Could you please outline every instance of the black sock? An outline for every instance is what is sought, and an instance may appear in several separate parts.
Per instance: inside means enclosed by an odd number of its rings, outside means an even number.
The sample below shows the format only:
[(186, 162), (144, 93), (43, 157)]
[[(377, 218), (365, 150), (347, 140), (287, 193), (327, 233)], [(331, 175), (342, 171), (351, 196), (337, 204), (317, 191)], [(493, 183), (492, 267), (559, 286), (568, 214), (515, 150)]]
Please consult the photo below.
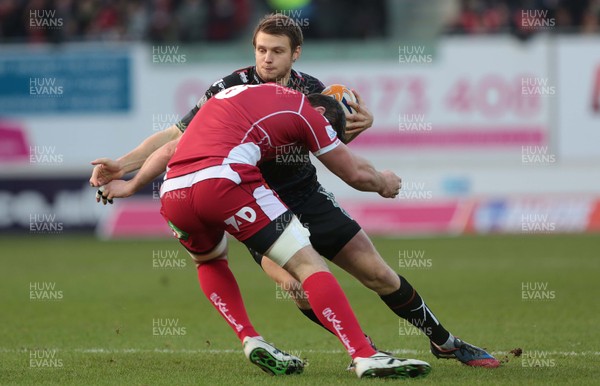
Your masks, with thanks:
[(309, 319), (329, 332), (335, 336), (335, 334), (324, 326), (318, 318), (316, 314), (314, 312), (312, 308), (306, 309), (299, 308), (300, 311)]
[(398, 275), (402, 284), (399, 289), (391, 294), (379, 296), (392, 311), (418, 328), (432, 341), (437, 345), (443, 345), (448, 340), (450, 333), (443, 328), (431, 311), (425, 304), (423, 300), (417, 292), (404, 277)]

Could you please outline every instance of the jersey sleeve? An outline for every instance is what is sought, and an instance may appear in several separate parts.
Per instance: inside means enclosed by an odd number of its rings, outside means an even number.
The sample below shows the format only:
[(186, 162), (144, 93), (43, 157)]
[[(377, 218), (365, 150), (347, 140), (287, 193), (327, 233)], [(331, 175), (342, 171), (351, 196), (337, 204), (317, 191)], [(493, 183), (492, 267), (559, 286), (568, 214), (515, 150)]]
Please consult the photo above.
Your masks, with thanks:
[(219, 92), (230, 87), (248, 83), (247, 69), (241, 69), (215, 82), (207, 89), (205, 93), (196, 104), (176, 125), (181, 132), (184, 132), (194, 117), (203, 105), (211, 98)]
[(300, 113), (305, 124), (303, 130), (306, 145), (309, 151), (311, 151), (317, 157), (331, 151), (341, 143), (335, 131), (325, 117), (317, 111), (311, 106), (306, 98), (304, 98), (304, 103)]

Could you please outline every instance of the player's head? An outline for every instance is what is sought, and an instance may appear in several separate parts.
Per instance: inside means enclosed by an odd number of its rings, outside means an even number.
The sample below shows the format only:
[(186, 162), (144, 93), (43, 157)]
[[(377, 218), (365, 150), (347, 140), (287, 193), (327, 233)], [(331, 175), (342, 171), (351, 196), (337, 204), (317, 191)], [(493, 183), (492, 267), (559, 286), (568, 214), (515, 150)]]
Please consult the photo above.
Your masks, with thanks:
[[(333, 98), (333, 97), (318, 93), (308, 94), (307, 97), (312, 107), (317, 108), (324, 116), (328, 120), (332, 127), (336, 132), (338, 137), (343, 143), (347, 143), (347, 139), (345, 134), (346, 124), (346, 116), (339, 102)], [(317, 107), (322, 107), (322, 109), (318, 109)]]
[(261, 19), (254, 32), (253, 43), (255, 53), (256, 67), (259, 75), (265, 82), (274, 82), (281, 79), (286, 79), (290, 74), (293, 62), (297, 60), (301, 53), (301, 47), (303, 43), (303, 36), (302, 31), (296, 22), (291, 18), (282, 14), (270, 14)]

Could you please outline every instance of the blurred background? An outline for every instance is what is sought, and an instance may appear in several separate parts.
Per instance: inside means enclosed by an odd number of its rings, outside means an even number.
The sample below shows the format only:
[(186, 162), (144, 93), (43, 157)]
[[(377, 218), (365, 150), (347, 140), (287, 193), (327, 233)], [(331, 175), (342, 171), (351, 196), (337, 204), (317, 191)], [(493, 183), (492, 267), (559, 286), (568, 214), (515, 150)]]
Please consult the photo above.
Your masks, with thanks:
[(403, 177), (403, 191), (397, 200), (383, 200), (376, 195), (354, 191), (318, 165), (320, 183), (333, 192), (350, 213), (369, 233), (399, 236), (421, 234), (598, 232), (600, 225), (600, 0), (270, 0), (163, 0), (145, 1), (91, 0), (0, 0), (0, 231), (4, 234), (62, 234), (95, 232), (101, 238), (171, 236), (158, 212), (160, 179), (136, 197), (104, 207), (94, 201), (95, 190), (89, 187), (90, 161), (100, 157), (118, 158), (157, 131), (164, 130), (185, 115), (213, 82), (239, 68), (253, 65), (252, 32), (261, 16), (275, 11), (292, 17), (303, 29), (305, 40), (302, 56), (294, 68), (320, 78), (325, 84), (342, 83), (356, 90), (375, 116), (374, 125), (351, 144), (352, 149), (372, 160), (378, 168), (391, 169)]

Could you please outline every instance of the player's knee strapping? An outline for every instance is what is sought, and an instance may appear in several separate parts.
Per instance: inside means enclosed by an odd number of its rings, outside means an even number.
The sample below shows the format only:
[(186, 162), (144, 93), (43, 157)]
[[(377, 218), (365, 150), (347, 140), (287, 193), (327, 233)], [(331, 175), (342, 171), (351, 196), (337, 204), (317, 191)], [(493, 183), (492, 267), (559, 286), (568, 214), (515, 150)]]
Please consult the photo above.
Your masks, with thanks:
[(206, 253), (202, 254), (192, 254), (190, 251), (190, 255), (196, 264), (198, 265), (218, 257), (223, 254), (226, 250), (227, 246), (227, 239), (225, 233), (222, 238), (218, 245), (210, 251)]
[(310, 244), (310, 233), (299, 221), (295, 215), (286, 228), (265, 254), (272, 260), (281, 266), (284, 266), (296, 252)]

